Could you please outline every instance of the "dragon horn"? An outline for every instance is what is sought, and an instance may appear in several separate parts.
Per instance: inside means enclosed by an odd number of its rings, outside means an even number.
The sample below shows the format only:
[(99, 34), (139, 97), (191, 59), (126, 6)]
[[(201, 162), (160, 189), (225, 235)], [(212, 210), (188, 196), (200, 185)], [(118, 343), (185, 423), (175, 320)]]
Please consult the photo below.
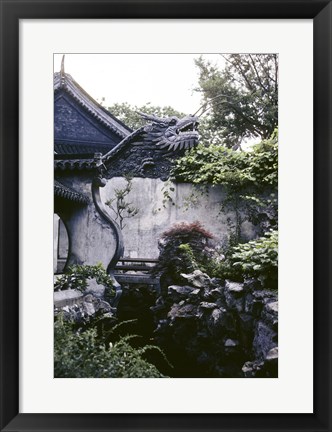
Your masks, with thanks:
[(152, 115), (144, 113), (140, 111), (136, 111), (136, 113), (137, 113), (142, 117), (147, 120), (155, 121), (156, 122), (160, 122), (160, 120), (156, 115)]
[(210, 103), (214, 100), (220, 97), (223, 97), (233, 99), (231, 96), (223, 94), (220, 94), (208, 100), (207, 102), (203, 103), (195, 113), (193, 116), (196, 116), (201, 109), (203, 109), (202, 113), (197, 117), (199, 117), (205, 112), (212, 107), (209, 107), (205, 109), (204, 108)]

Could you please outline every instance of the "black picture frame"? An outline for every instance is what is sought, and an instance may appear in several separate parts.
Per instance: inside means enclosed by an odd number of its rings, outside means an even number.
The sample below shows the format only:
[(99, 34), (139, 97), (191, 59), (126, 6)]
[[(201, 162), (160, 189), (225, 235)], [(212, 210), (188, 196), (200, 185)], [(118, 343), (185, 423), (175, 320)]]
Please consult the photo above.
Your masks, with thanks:
[[(331, 144), (332, 124), (331, 119), (332, 65), (332, 1), (321, 0), (206, 0), (151, 1), (115, 0), (58, 1), (54, 0), (0, 0), (1, 28), (1, 116), (0, 120), (1, 134), (0, 158), (1, 168), (0, 213), (0, 253), (1, 297), (0, 301), (1, 331), (1, 359), (0, 394), (1, 414), (0, 431), (164, 431), (275, 431), (332, 431), (331, 356), (331, 220), (330, 216), (331, 196)], [(314, 27), (314, 414), (19, 414), (19, 407), (19, 194), (19, 19), (64, 19), (91, 18), (95, 19), (114, 18), (262, 18), (281, 18), (313, 19)]]

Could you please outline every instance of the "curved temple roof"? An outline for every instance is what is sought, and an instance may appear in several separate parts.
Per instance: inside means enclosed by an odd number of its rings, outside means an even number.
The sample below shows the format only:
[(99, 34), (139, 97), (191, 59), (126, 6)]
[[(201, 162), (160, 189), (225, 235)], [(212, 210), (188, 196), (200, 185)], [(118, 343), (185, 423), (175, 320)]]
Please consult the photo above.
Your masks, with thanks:
[(74, 80), (70, 74), (62, 72), (54, 73), (54, 89), (55, 95), (61, 90), (63, 90), (72, 96), (80, 105), (86, 109), (88, 113), (100, 123), (107, 128), (118, 135), (122, 139), (124, 138), (132, 132), (126, 125), (112, 115), (109, 111), (104, 108), (96, 101)]
[(78, 158), (77, 155), (63, 159), (57, 159), (56, 155), (55, 154), (54, 165), (54, 169), (56, 170), (63, 171), (72, 170), (70, 171), (76, 170), (80, 171), (87, 170), (92, 170), (97, 167), (96, 166), (95, 160), (92, 158)]
[(75, 191), (75, 190), (64, 185), (58, 181), (54, 179), (54, 195), (58, 197), (66, 199), (70, 201), (76, 202), (82, 204), (89, 204), (90, 200), (87, 196), (79, 192)]

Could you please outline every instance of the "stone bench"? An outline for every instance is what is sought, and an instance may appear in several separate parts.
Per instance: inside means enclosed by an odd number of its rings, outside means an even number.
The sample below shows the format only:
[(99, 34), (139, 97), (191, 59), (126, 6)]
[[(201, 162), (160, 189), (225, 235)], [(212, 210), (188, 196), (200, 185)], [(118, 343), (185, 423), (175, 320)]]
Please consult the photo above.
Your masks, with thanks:
[(151, 276), (150, 272), (158, 262), (158, 259), (146, 258), (120, 258), (115, 268), (114, 275), (115, 279), (120, 283), (137, 284), (143, 284), (152, 285), (160, 295), (160, 278), (152, 275)]

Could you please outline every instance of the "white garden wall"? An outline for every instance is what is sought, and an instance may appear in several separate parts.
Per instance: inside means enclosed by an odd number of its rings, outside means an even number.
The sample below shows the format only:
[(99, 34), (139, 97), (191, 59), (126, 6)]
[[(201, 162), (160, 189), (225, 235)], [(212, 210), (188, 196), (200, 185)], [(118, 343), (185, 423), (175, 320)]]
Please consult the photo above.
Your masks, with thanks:
[[(229, 232), (229, 226), (226, 218), (235, 218), (232, 213), (225, 214), (220, 211), (220, 204), (225, 196), (220, 186), (210, 187), (208, 195), (201, 196), (197, 204), (186, 209), (186, 202), (195, 189), (191, 184), (163, 182), (159, 179), (141, 178), (134, 178), (132, 182), (132, 189), (126, 200), (139, 209), (139, 213), (132, 218), (125, 220), (125, 226), (123, 230), (125, 250), (124, 256), (129, 257), (158, 258), (158, 239), (163, 232), (171, 227), (174, 223), (183, 221), (192, 222), (198, 220), (215, 236), (216, 243), (221, 243), (227, 240)], [(104, 202), (114, 197), (114, 188), (120, 189), (124, 188), (126, 182), (123, 178), (117, 177), (108, 181), (106, 186), (101, 191), (101, 195)], [(249, 239), (255, 236), (254, 227), (249, 222), (245, 222), (242, 227), (243, 235)], [(169, 192), (173, 201), (163, 202), (165, 190)], [(110, 209), (110, 214), (114, 218), (114, 214)], [(169, 189), (174, 186), (174, 193)]]

